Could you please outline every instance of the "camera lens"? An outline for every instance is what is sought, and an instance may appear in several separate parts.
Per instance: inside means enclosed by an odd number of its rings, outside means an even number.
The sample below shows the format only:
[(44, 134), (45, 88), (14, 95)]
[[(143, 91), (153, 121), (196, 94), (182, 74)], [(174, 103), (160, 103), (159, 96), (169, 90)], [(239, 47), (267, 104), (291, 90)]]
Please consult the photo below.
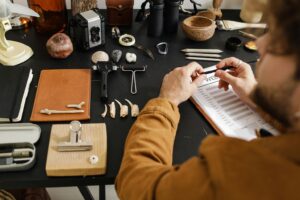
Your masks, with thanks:
[(100, 28), (98, 27), (93, 27), (90, 29), (91, 37), (91, 41), (94, 42), (94, 43), (99, 41), (100, 40), (99, 31), (100, 33)]
[(180, 1), (178, 0), (167, 0), (165, 1), (164, 14), (164, 29), (165, 33), (172, 34), (176, 33), (178, 28), (179, 16), (179, 9)]
[(162, 0), (154, 0), (154, 1), (150, 3), (150, 15), (148, 21), (148, 35), (151, 36), (158, 37), (162, 34), (163, 28), (163, 15), (164, 1)]

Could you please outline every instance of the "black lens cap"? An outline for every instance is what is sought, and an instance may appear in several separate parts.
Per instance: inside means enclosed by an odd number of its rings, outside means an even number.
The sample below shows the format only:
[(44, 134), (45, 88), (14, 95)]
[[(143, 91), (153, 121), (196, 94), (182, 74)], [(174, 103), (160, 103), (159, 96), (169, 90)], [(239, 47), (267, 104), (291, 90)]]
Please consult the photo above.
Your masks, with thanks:
[(242, 42), (238, 37), (231, 37), (227, 39), (225, 47), (226, 47), (226, 49), (233, 51), (235, 51), (241, 46)]

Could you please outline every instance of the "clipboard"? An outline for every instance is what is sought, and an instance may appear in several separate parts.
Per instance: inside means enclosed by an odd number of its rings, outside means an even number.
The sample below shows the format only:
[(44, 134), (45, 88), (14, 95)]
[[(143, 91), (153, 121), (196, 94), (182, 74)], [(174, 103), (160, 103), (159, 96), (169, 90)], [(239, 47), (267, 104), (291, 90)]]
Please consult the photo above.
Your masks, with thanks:
[[(275, 135), (279, 135), (279, 131), (276, 129), (256, 111), (251, 108), (246, 104), (242, 101), (239, 98), (231, 88), (227, 91), (218, 88), (219, 78), (214, 76), (214, 74), (209, 74), (206, 79), (202, 84), (198, 86), (197, 90), (190, 99), (192, 102), (216, 131), (219, 135), (233, 137), (249, 141), (250, 140), (258, 138), (255, 131), (257, 129), (263, 128), (269, 131)], [(207, 71), (217, 69), (213, 66), (205, 69)]]
[(217, 133), (217, 134), (221, 136), (225, 136), (221, 129), (216, 126), (216, 125), (209, 115), (207, 115), (203, 109), (198, 105), (200, 104), (197, 104), (195, 100), (191, 97), (190, 100), (196, 107), (204, 117), (207, 120)]

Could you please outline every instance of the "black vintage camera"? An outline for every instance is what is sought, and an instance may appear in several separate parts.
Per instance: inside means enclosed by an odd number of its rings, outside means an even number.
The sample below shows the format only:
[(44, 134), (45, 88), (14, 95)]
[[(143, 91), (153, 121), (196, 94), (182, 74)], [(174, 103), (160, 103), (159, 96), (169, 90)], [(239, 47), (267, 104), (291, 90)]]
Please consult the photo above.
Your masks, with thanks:
[(85, 50), (87, 50), (94, 47), (105, 44), (105, 26), (104, 17), (100, 14), (100, 10), (98, 8), (94, 8), (94, 9), (84, 12), (76, 14), (71, 21), (70, 26), (70, 36), (74, 44), (79, 48)]

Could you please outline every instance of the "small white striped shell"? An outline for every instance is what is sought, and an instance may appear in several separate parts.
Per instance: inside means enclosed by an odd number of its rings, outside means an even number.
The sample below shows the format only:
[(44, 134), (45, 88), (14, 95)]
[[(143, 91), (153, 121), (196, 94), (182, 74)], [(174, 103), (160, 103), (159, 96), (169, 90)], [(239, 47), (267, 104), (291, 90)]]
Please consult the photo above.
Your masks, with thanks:
[(106, 52), (102, 51), (97, 51), (94, 53), (93, 54), (91, 58), (92, 62), (95, 64), (98, 62), (105, 62), (109, 61), (109, 56)]

